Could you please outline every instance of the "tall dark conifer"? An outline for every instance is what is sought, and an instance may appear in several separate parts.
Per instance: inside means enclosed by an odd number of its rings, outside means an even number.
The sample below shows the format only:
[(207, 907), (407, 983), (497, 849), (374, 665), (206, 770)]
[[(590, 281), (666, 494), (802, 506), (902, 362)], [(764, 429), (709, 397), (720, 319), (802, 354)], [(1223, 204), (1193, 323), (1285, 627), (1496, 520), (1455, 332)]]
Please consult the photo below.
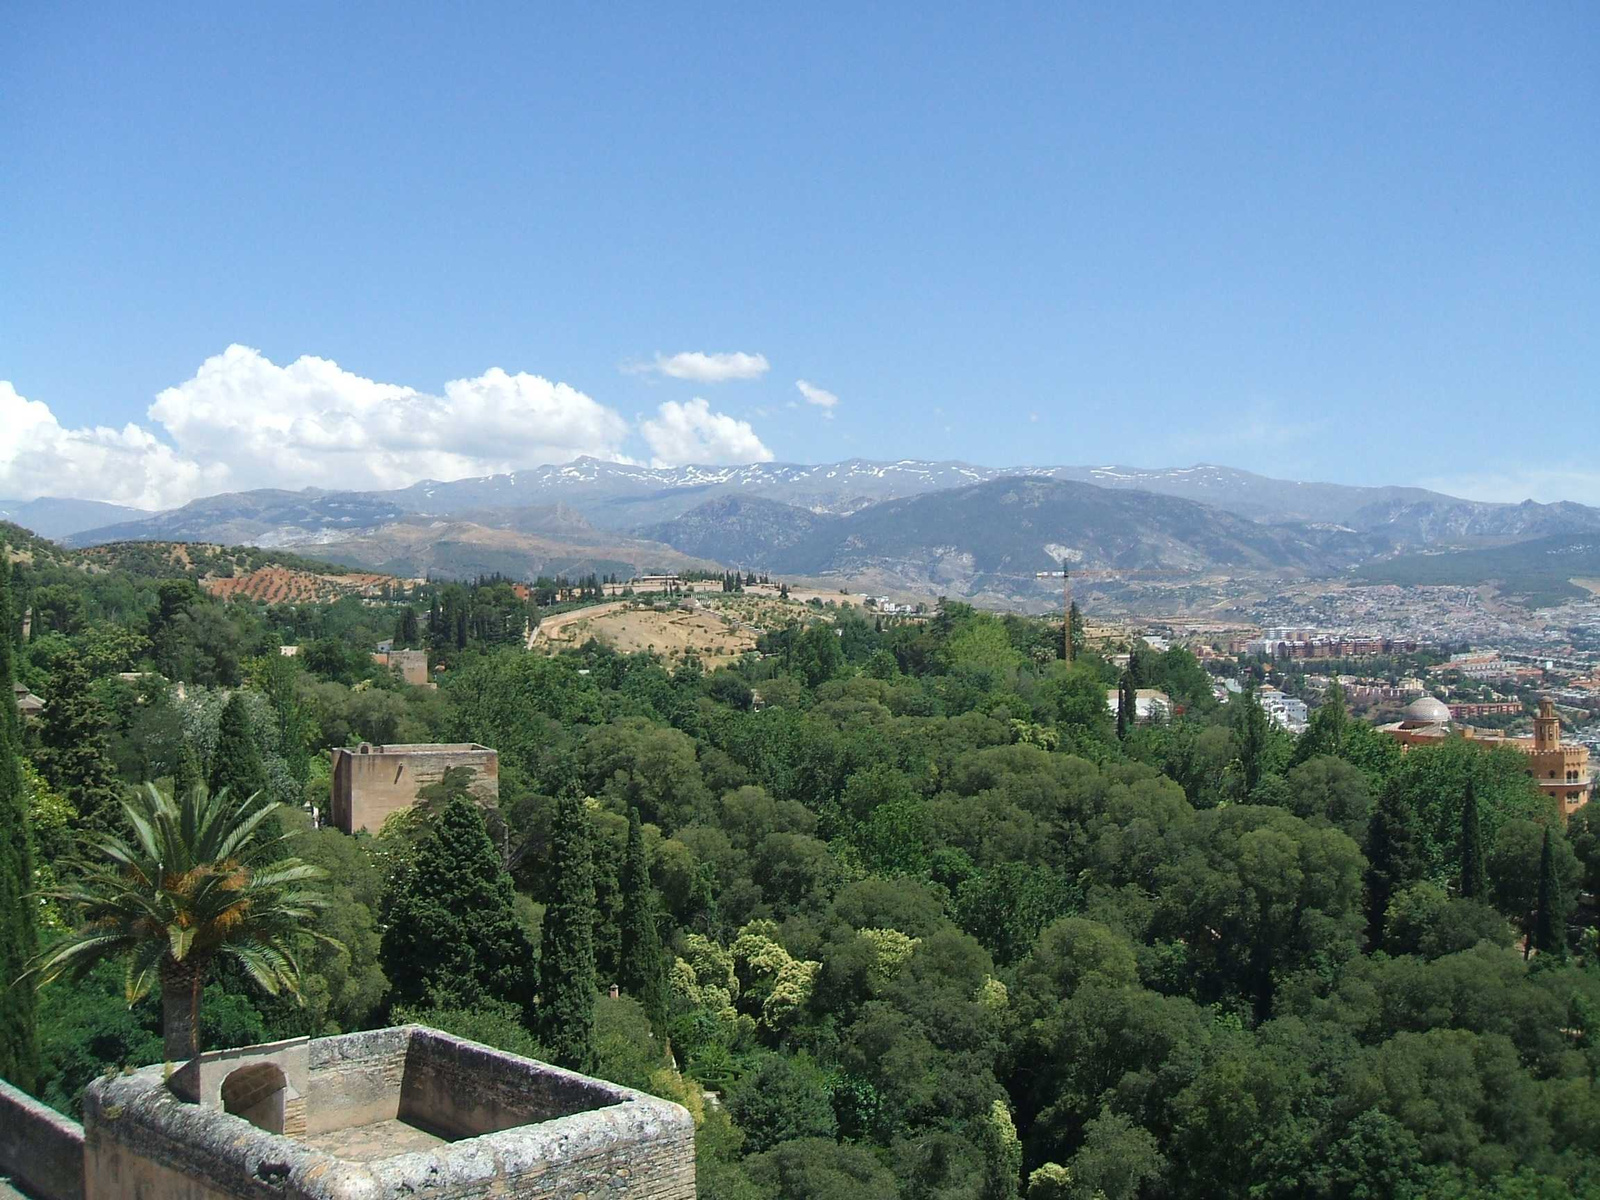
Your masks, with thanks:
[(1483, 899), (1487, 890), (1487, 875), (1478, 809), (1473, 782), (1468, 778), (1461, 810), (1460, 893), (1465, 898)]
[(552, 839), (552, 895), (544, 919), (541, 951), (540, 1022), (541, 1040), (558, 1064), (578, 1071), (590, 1068), (593, 1057), (593, 1007), (596, 996), (594, 933), (596, 906), (589, 816), (583, 797), (570, 793), (560, 799)]
[(620, 987), (643, 1005), (654, 1026), (663, 1028), (667, 1014), (667, 989), (665, 967), (656, 921), (657, 905), (648, 870), (638, 809), (630, 809), (628, 835), (621, 883), (622, 901), (619, 976)]
[(1369, 866), (1366, 878), (1369, 949), (1382, 945), (1387, 908), (1394, 894), (1421, 880), (1425, 872), (1422, 850), (1416, 839), (1416, 815), (1399, 787), (1390, 784), (1382, 793), (1368, 826), (1367, 855)]
[(1532, 933), (1532, 948), (1540, 952), (1560, 955), (1566, 951), (1565, 932), (1566, 916), (1561, 889), (1555, 872), (1551, 829), (1546, 825), (1543, 838), (1534, 927)]
[(391, 1003), (471, 1007), (487, 1000), (509, 1003), (530, 1014), (535, 981), (533, 948), (516, 917), (514, 887), (489, 834), (482, 809), (456, 780), (447, 777), (442, 796), (428, 797), (433, 810), (410, 867), (392, 886), (385, 908), (381, 960), (392, 985)]
[(1116, 717), (1116, 732), (1119, 740), (1125, 740), (1135, 725), (1137, 714), (1137, 694), (1133, 684), (1132, 670), (1124, 670), (1119, 683)]
[(12, 618), (9, 559), (0, 551), (0, 1076), (28, 1091), (34, 1089), (38, 1064), (35, 991), (32, 980), (22, 978), (37, 949), (36, 906), (29, 896), (33, 886), (27, 810), (19, 762), (20, 726), (13, 687)]
[(266, 788), (267, 778), (242, 691), (236, 689), (229, 697), (221, 713), (217, 743), (211, 761), (207, 781), (210, 791), (216, 793), (226, 788), (231, 796), (241, 800)]
[(205, 777), (198, 757), (189, 741), (185, 740), (181, 743), (178, 759), (173, 772), (172, 792), (174, 797), (180, 799), (188, 794), (196, 787), (205, 784)]

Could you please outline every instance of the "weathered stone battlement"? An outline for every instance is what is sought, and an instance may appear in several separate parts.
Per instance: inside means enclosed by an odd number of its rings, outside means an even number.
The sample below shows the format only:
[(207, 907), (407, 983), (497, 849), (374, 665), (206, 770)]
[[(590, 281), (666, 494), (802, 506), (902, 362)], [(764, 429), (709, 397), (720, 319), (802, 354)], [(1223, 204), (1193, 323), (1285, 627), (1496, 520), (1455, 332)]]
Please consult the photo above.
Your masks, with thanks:
[(363, 743), (353, 749), (337, 748), (332, 751), (331, 822), (347, 834), (363, 829), (376, 833), (391, 814), (412, 807), (421, 789), (440, 780), (448, 769), (465, 766), (475, 772), (470, 791), (483, 803), (493, 805), (498, 801), (498, 756), (495, 750), (476, 744), (412, 744), (378, 745)]
[[(186, 1079), (169, 1080), (162, 1065), (99, 1080), (85, 1089), (83, 1131), (37, 1106), (47, 1127), (11, 1119), (14, 1112), (32, 1113), (0, 1092), (0, 1168), (49, 1154), (51, 1176), (25, 1180), (44, 1200), (384, 1200), (425, 1195), (442, 1200), (566, 1200), (603, 1195), (618, 1200), (694, 1200), (693, 1122), (679, 1105), (422, 1027), (408, 1026), (311, 1041), (300, 1040), (207, 1055)], [(283, 1095), (299, 1091), (302, 1118), (293, 1122)], [(71, 1160), (78, 1145), (79, 1190), (72, 1190)], [(290, 1137), (279, 1130), (292, 1122), (302, 1131)]]

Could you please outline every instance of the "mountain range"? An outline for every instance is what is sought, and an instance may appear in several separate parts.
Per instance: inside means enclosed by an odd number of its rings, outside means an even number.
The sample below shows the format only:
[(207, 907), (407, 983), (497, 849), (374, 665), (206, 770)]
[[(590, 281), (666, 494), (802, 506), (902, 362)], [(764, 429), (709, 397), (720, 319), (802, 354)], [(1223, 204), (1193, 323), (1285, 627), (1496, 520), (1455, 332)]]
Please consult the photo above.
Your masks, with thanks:
[(9, 519), (80, 546), (122, 541), (205, 541), (291, 548), (331, 561), (403, 574), (537, 573), (671, 569), (718, 563), (813, 577), (873, 582), (887, 588), (1026, 599), (1042, 594), (1034, 575), (1068, 561), (1078, 569), (1187, 576), (1218, 574), (1330, 575), (1424, 550), (1429, 558), (1543, 538), (1600, 534), (1600, 509), (1569, 503), (1496, 504), (1464, 500), (1416, 487), (1370, 487), (1282, 480), (1214, 464), (1164, 470), (1113, 466), (1026, 466), (1001, 468), (918, 460), (657, 468), (582, 458), (572, 462), (478, 478), (423, 482), (394, 491), (260, 490), (207, 497), (166, 512), (147, 514), (86, 501), (41, 500), (9, 508)]

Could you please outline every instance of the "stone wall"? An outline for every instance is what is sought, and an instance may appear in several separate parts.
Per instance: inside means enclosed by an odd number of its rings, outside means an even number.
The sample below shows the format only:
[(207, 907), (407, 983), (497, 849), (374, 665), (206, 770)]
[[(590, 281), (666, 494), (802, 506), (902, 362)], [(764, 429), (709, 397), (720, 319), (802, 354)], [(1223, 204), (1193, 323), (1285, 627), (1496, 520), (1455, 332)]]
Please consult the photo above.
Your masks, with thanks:
[(265, 1132), (226, 1112), (182, 1101), (167, 1086), (160, 1066), (95, 1081), (85, 1092), (86, 1200), (391, 1200), (426, 1195), (442, 1200), (695, 1200), (693, 1121), (679, 1105), (412, 1025), (313, 1041), (309, 1048), (308, 1111), (310, 1132), (359, 1126), (397, 1116), (457, 1141), (368, 1163), (347, 1161), (295, 1139)]
[(0, 1079), (0, 1174), (7, 1175), (42, 1200), (84, 1200), (84, 1128)]
[(469, 767), (475, 772), (470, 791), (483, 803), (492, 805), (498, 802), (498, 756), (494, 750), (473, 744), (364, 746), (353, 749), (332, 750), (331, 818), (334, 825), (349, 834), (364, 829), (376, 834), (390, 815), (413, 806), (420, 788), (439, 781), (450, 767)]
[(411, 1039), (407, 1056), (399, 1117), (452, 1138), (469, 1137), (609, 1106), (626, 1100), (630, 1093), (613, 1085), (548, 1066), (537, 1072), (527, 1071), (526, 1060), (484, 1046), (419, 1028)]
[(311, 1134), (398, 1118), (412, 1032), (407, 1026), (318, 1039), (310, 1043), (310, 1077), (307, 1095), (307, 1131)]

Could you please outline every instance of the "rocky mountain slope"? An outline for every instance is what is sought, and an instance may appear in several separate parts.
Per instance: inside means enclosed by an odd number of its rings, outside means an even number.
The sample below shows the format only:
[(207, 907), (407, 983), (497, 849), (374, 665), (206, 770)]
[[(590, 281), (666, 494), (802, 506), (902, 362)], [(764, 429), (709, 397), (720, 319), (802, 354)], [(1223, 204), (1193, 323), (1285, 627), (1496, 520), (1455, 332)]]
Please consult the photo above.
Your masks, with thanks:
[(412, 577), (468, 578), (496, 573), (519, 579), (533, 579), (540, 575), (637, 574), (689, 570), (720, 570), (720, 564), (649, 540), (599, 533), (586, 538), (522, 532), (513, 528), (491, 528), (468, 521), (412, 518), (337, 539), (326, 539), (303, 552), (347, 566)]
[[(637, 531), (672, 521), (711, 500), (733, 497), (771, 501), (823, 514), (847, 515), (873, 505), (1019, 476), (1095, 485), (1106, 490), (1147, 492), (1201, 502), (1253, 521), (1325, 523), (1360, 532), (1380, 532), (1401, 545), (1480, 543), (1600, 530), (1600, 510), (1576, 504), (1491, 504), (1457, 499), (1416, 487), (1369, 487), (1285, 481), (1217, 465), (1156, 469), (1109, 466), (1032, 466), (993, 468), (955, 462), (850, 460), (816, 465), (768, 463), (723, 467), (654, 468), (582, 458), (570, 463), (445, 483), (429, 481), (391, 492), (259, 491), (216, 495), (165, 513), (74, 533), (75, 545), (111, 540), (203, 539), (289, 545), (341, 539), (416, 514), (538, 533), (559, 532), (526, 524), (579, 518), (598, 530)], [(539, 509), (533, 518), (514, 515)]]
[(309, 544), (356, 529), (369, 529), (402, 518), (410, 512), (385, 493), (335, 492), (315, 489), (293, 492), (271, 488), (206, 497), (163, 513), (77, 533), (65, 539), (68, 545), (83, 546), (116, 541), (195, 541), (272, 546)]
[(1600, 535), (1560, 534), (1501, 546), (1441, 552), (1411, 554), (1364, 566), (1357, 575), (1364, 582), (1415, 585), (1494, 585), (1500, 594), (1536, 607), (1556, 604), (1600, 591)]
[(723, 560), (740, 566), (808, 577), (865, 579), (904, 590), (1027, 598), (1058, 585), (1036, 578), (1070, 561), (1073, 571), (1176, 579), (1221, 574), (1332, 574), (1390, 549), (1383, 537), (1306, 524), (1267, 525), (1188, 500), (1146, 492), (1113, 490), (1075, 481), (1014, 477), (873, 505), (846, 516), (821, 516), (768, 501), (714, 500), (673, 521), (651, 527), (651, 535), (680, 549), (706, 553), (714, 546), (724, 547)]

